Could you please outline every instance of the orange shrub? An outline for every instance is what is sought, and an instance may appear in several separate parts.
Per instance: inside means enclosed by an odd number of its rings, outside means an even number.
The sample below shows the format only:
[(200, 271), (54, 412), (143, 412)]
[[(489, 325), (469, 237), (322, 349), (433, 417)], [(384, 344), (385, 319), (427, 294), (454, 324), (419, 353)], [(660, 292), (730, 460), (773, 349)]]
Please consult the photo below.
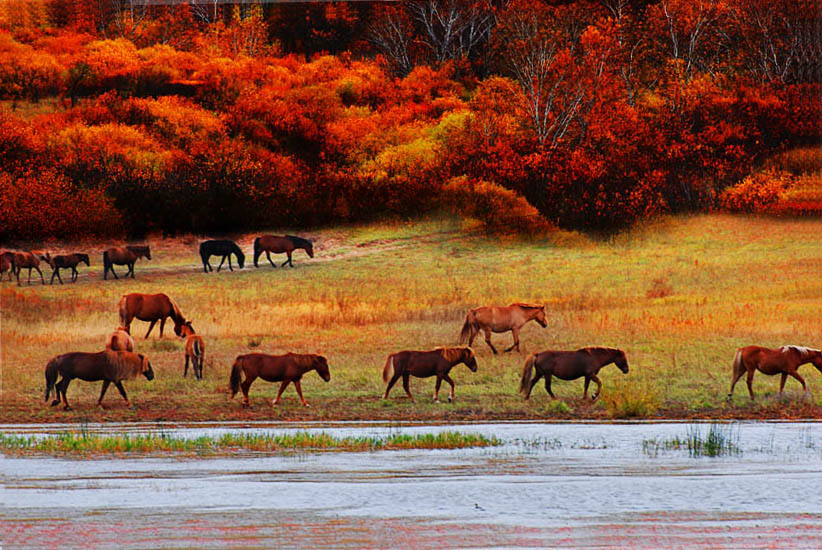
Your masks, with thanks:
[(781, 194), (789, 188), (793, 181), (793, 177), (787, 172), (775, 169), (766, 169), (766, 170), (749, 175), (739, 183), (725, 190), (720, 197), (720, 204), (723, 209), (733, 212), (764, 212), (769, 211), (771, 207), (777, 203)]

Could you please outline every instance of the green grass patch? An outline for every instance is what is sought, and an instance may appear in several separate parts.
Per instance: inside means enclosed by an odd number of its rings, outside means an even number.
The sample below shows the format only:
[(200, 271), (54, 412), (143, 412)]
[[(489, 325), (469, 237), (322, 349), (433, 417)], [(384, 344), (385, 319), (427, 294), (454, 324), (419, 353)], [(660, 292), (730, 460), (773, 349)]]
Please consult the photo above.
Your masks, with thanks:
[(677, 451), (687, 449), (690, 457), (716, 457), (741, 454), (741, 450), (738, 444), (739, 438), (739, 433), (734, 424), (728, 424), (712, 423), (706, 433), (701, 425), (694, 425), (689, 427), (685, 436), (666, 439), (655, 438), (643, 440), (642, 445), (643, 452), (650, 457), (657, 457), (661, 451)]

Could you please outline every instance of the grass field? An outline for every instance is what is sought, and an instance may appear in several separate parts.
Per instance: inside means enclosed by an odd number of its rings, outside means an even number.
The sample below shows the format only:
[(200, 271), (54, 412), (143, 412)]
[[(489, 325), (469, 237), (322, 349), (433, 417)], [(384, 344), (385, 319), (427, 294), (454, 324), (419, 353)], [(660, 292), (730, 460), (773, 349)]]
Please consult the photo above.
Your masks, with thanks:
[[(150, 240), (153, 261), (138, 261), (136, 280), (102, 281), (101, 244), (64, 246), (92, 251), (92, 268), (84, 268), (79, 283), (53, 286), (0, 284), (3, 419), (18, 422), (120, 420), (323, 419), (458, 420), (551, 418), (694, 417), (822, 417), (822, 376), (809, 365), (801, 368), (813, 395), (804, 401), (797, 381), (787, 382), (786, 400), (777, 400), (778, 377), (756, 376), (757, 402), (750, 404), (743, 380), (730, 404), (725, 402), (735, 348), (746, 344), (822, 346), (820, 323), (822, 288), (822, 220), (718, 215), (667, 218), (603, 241), (562, 233), (542, 241), (489, 240), (450, 219), (314, 231), (316, 258), (310, 261), (300, 250), (295, 255), (295, 268), (252, 267), (250, 257), (242, 271), (203, 274), (196, 252), (199, 239)], [(49, 357), (69, 351), (98, 351), (118, 321), (116, 303), (128, 292), (164, 292), (174, 298), (206, 342), (205, 381), (182, 378), (184, 346), (167, 324), (165, 338), (142, 339), (148, 324), (136, 321), (131, 328), (139, 350), (150, 357), (157, 378), (127, 382), (132, 411), (113, 389), (106, 396), (104, 411), (94, 407), (101, 385), (74, 381), (67, 392), (75, 411), (66, 412), (43, 403), (44, 367)], [(389, 400), (381, 401), (381, 370), (388, 352), (456, 344), (465, 313), (470, 307), (518, 301), (545, 303), (549, 328), (530, 323), (521, 331), (522, 352), (493, 356), (480, 337), (475, 343), (480, 371), (473, 374), (460, 365), (451, 373), (457, 384), (455, 403), (431, 403), (434, 379), (411, 380), (418, 403), (413, 405), (396, 386)], [(527, 354), (547, 348), (570, 349), (588, 345), (618, 346), (626, 351), (631, 370), (626, 376), (611, 365), (602, 371), (603, 397), (596, 403), (582, 402), (582, 380), (552, 384), (561, 401), (551, 402), (540, 385), (527, 403), (515, 392)], [(251, 409), (241, 409), (241, 399), (228, 400), (227, 377), (235, 355), (251, 351), (321, 353), (328, 358), (333, 379), (327, 384), (312, 372), (302, 382), (310, 408), (301, 408), (292, 387), (276, 409), (269, 404), (278, 386), (257, 380), (251, 389)], [(238, 239), (245, 252), (251, 252), (251, 235)], [(511, 334), (494, 335), (494, 341), (508, 345)]]

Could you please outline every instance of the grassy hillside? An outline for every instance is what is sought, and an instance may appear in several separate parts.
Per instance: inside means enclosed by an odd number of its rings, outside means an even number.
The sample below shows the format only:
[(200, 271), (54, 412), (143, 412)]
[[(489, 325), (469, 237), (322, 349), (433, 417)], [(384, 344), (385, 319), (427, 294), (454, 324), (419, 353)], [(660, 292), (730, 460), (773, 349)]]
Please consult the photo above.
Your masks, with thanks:
[[(136, 280), (102, 281), (101, 245), (83, 247), (94, 254), (77, 285), (53, 286), (0, 284), (3, 410), (6, 421), (136, 420), (141, 419), (415, 419), (667, 416), (822, 416), (822, 376), (808, 365), (800, 368), (813, 393), (810, 401), (803, 401), (798, 383), (789, 380), (785, 402), (774, 399), (779, 377), (757, 376), (753, 385), (759, 400), (751, 406), (742, 381), (731, 404), (725, 403), (735, 348), (748, 344), (821, 346), (819, 298), (822, 294), (822, 220), (713, 215), (667, 218), (602, 242), (567, 233), (547, 241), (488, 240), (449, 220), (331, 229), (317, 232), (314, 261), (297, 251), (293, 268), (252, 267), (250, 257), (243, 271), (203, 274), (196, 251), (199, 238), (152, 242), (152, 262), (139, 261)], [(94, 408), (100, 385), (74, 381), (68, 390), (74, 412), (51, 409), (43, 401), (43, 369), (49, 357), (72, 350), (102, 350), (106, 335), (118, 324), (116, 302), (127, 292), (167, 292), (207, 341), (205, 380), (182, 379), (183, 345), (167, 325), (165, 338), (142, 340), (148, 325), (135, 320), (132, 330), (140, 351), (151, 357), (156, 380), (125, 383), (136, 410), (127, 410), (116, 391), (108, 392), (105, 412)], [(484, 304), (505, 304), (516, 301), (545, 303), (549, 328), (528, 324), (521, 334), (523, 352), (493, 356), (480, 338), (475, 344), (480, 370), (474, 375), (461, 365), (452, 374), (457, 384), (455, 404), (432, 404), (433, 379), (411, 381), (419, 404), (413, 406), (396, 387), (389, 401), (381, 401), (381, 369), (388, 353), (403, 349), (426, 349), (455, 343), (467, 309)], [(554, 382), (553, 389), (563, 400), (551, 404), (540, 384), (528, 403), (515, 393), (526, 355), (546, 348), (571, 349), (587, 345), (621, 346), (626, 352), (632, 372), (625, 376), (612, 366), (602, 371), (603, 397), (595, 405), (581, 401), (582, 381)], [(302, 384), (311, 408), (302, 410), (291, 387), (276, 410), (269, 406), (277, 386), (257, 380), (251, 390), (252, 409), (242, 410), (239, 397), (229, 402), (226, 382), (234, 356), (251, 350), (269, 352), (312, 352), (327, 355), (333, 379), (327, 385), (312, 372)], [(494, 335), (494, 341), (509, 345), (510, 334)], [(250, 254), (252, 236), (245, 236), (240, 245)]]

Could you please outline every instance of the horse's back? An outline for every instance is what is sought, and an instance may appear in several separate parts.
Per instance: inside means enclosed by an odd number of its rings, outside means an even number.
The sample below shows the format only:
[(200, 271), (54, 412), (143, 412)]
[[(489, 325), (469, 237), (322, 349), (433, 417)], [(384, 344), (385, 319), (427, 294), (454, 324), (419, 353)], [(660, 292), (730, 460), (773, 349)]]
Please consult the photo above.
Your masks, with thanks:
[(74, 378), (78, 378), (85, 381), (96, 381), (104, 379), (106, 362), (104, 359), (105, 352), (98, 352), (94, 353), (84, 352), (71, 352), (57, 356), (57, 362), (58, 372), (63, 376)]
[(285, 252), (293, 249), (292, 241), (286, 237), (274, 235), (261, 235), (257, 241), (261, 250), (270, 252), (279, 253)]

